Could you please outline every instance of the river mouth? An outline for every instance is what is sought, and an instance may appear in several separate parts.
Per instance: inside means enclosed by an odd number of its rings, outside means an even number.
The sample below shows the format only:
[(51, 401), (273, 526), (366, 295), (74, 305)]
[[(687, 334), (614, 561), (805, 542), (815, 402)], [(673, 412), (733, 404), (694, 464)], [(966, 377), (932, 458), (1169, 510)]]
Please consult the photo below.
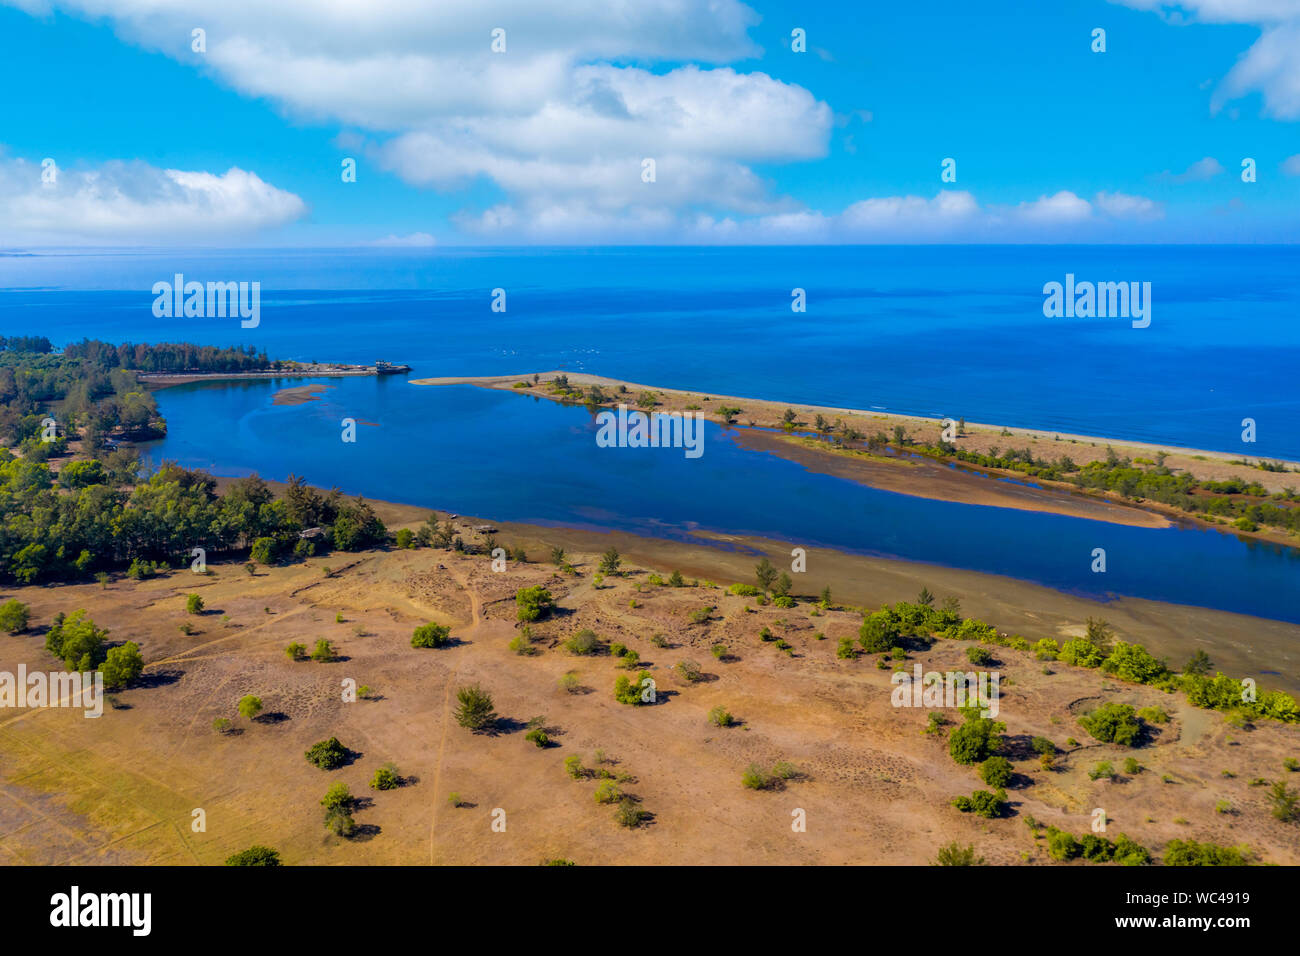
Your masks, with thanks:
[[(204, 383), (165, 388), (156, 395), (169, 424), (169, 436), (142, 449), (155, 463), (167, 459), (222, 475), (257, 473), (270, 480), (301, 474), (311, 483), (377, 499), (482, 516), (487, 519), (621, 532), (680, 541), (698, 541), (702, 533), (763, 537), (809, 548), (925, 563), (1010, 577), (1093, 599), (1133, 598), (1210, 608), (1300, 624), (1300, 609), (1291, 598), (1300, 557), (1294, 549), (1243, 541), (1221, 533), (1182, 527), (1142, 527), (1036, 511), (922, 498), (874, 488), (744, 446), (733, 431), (707, 423), (702, 457), (690, 460), (677, 449), (597, 447), (595, 418), (587, 409), (468, 386), (429, 388), (369, 379), (297, 380), (294, 386), (332, 385), (314, 402), (275, 405), (276, 385), (268, 382)], [(1108, 555), (1105, 574), (1091, 571), (1097, 547)], [(344, 419), (369, 423), (346, 442)]]

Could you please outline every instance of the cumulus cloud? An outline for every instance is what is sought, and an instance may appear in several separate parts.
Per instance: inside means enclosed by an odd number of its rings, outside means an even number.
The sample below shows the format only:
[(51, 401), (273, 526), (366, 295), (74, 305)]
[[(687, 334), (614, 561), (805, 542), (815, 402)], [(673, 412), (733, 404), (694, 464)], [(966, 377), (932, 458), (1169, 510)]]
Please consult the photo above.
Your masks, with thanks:
[(51, 182), (40, 164), (20, 159), (0, 160), (0, 239), (9, 243), (41, 241), (141, 241), (182, 239), (199, 242), (243, 234), (292, 222), (304, 216), (308, 207), (298, 196), (268, 184), (254, 173), (233, 167), (220, 176), (209, 172), (159, 169), (144, 163), (112, 161), (95, 168), (55, 169)]
[[(722, 65), (760, 52), (747, 33), (759, 17), (740, 0), (647, 0), (614, 4), (601, 0), (540, 4), (532, 0), (369, 0), (362, 15), (333, 0), (222, 0), (8, 0), (32, 10), (48, 8), (111, 21), (120, 36), (200, 68), (246, 95), (268, 98), (290, 114), (345, 123), (362, 132), (362, 145), (373, 160), (412, 184), (452, 191), (479, 177), (497, 185), (522, 207), (566, 206), (582, 195), (598, 209), (700, 209), (748, 214), (788, 207), (751, 168), (754, 163), (794, 162), (826, 155), (833, 118), (829, 107), (800, 86)], [(653, 157), (659, 169), (654, 190), (642, 189), (641, 162)], [(191, 52), (189, 35), (197, 24), (206, 29), (206, 53)], [(493, 52), (493, 31), (503, 29), (504, 52)], [(675, 64), (670, 70), (649, 70), (651, 63)]]
[(1168, 170), (1163, 171), (1158, 178), (1177, 183), (1199, 182), (1206, 181), (1224, 172), (1224, 167), (1214, 157), (1205, 157), (1193, 163), (1183, 172), (1179, 174), (1175, 174)]
[(1211, 100), (1211, 108), (1217, 112), (1227, 102), (1254, 92), (1262, 94), (1265, 114), (1283, 120), (1300, 120), (1300, 0), (1130, 0), (1111, 0), (1130, 7), (1157, 12), (1173, 23), (1198, 22), (1220, 24), (1242, 24), (1260, 27), (1261, 35), (1241, 57), (1216, 88)]

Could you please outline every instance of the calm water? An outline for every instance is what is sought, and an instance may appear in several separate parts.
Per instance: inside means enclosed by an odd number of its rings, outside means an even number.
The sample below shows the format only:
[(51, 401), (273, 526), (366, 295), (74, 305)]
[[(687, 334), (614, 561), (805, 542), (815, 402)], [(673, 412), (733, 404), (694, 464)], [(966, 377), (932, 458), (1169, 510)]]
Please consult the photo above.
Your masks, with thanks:
[[(684, 540), (700, 529), (775, 537), (810, 548), (829, 547), (1004, 574), (1091, 596), (1116, 594), (1213, 607), (1300, 623), (1300, 607), (1295, 600), (1300, 552), (1257, 545), (1212, 530), (1134, 528), (1039, 513), (930, 501), (872, 489), (835, 477), (810, 473), (796, 463), (738, 446), (727, 431), (709, 423), (704, 456), (689, 461), (679, 449), (599, 449), (592, 417), (585, 409), (471, 387), (420, 387), (395, 379), (332, 379), (322, 401), (293, 406), (271, 404), (275, 389), (302, 381), (186, 385), (157, 393), (171, 432), (148, 450), (155, 463), (165, 458), (227, 474), (257, 473), (276, 480), (295, 472), (318, 484), (378, 498), (502, 520), (622, 530)], [(1107, 550), (1108, 573), (1090, 573), (1091, 551), (1098, 546)], [(340, 419), (358, 419), (356, 443), (342, 443)]]
[[(867, 408), (1164, 443), (1300, 460), (1300, 321), (1300, 249), (1280, 247), (1048, 247), (846, 247), (842, 248), (352, 251), (0, 257), (0, 334), (44, 333), (61, 342), (88, 336), (112, 340), (254, 344), (274, 357), (347, 361), (395, 360), (411, 363), (419, 375), (488, 374), (566, 368), (648, 383), (797, 402)], [(231, 319), (155, 319), (150, 287), (178, 272), (199, 281), (241, 280), (262, 282), (262, 324), (246, 331)], [(1135, 331), (1125, 319), (1044, 319), (1041, 287), (1069, 273), (1091, 281), (1150, 281), (1154, 301), (1151, 327)], [(1258, 423), (1258, 443), (1241, 443), (1241, 420), (1250, 416)], [(807, 289), (808, 312), (791, 313), (791, 288)], [(507, 290), (507, 313), (489, 311), (493, 288)]]

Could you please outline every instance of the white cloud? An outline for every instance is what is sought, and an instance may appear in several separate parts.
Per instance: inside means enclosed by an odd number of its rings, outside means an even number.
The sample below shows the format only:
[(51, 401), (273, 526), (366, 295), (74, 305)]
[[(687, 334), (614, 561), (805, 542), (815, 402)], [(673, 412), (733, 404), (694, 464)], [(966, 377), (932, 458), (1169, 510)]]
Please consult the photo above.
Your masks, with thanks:
[(599, 241), (609, 239), (641, 243), (774, 244), (1072, 241), (1105, 237), (1108, 219), (1123, 219), (1137, 222), (1155, 220), (1163, 214), (1160, 205), (1147, 198), (1119, 193), (1099, 193), (1092, 203), (1067, 190), (1014, 205), (982, 205), (967, 191), (944, 190), (929, 198), (914, 195), (874, 197), (854, 202), (837, 214), (798, 209), (738, 219), (730, 216), (678, 215), (671, 210), (638, 208), (622, 218), (579, 201), (526, 210), (504, 203), (478, 216), (462, 218), (459, 223), (466, 232), (488, 241)]
[(1094, 199), (1095, 206), (1108, 216), (1119, 219), (1150, 220), (1162, 218), (1164, 213), (1162, 205), (1146, 197), (1130, 195), (1119, 192), (1110, 193), (1103, 191), (1098, 193)]
[(1283, 120), (1300, 120), (1300, 0), (1157, 0), (1111, 0), (1133, 8), (1157, 12), (1172, 23), (1199, 22), (1221, 24), (1244, 24), (1260, 27), (1261, 36), (1238, 60), (1216, 89), (1211, 100), (1211, 108), (1216, 112), (1229, 101), (1256, 92), (1262, 94), (1265, 114)]
[(1281, 167), (1283, 173), (1289, 176), (1300, 176), (1300, 154), (1296, 154), (1289, 157), (1282, 162)]
[(1168, 170), (1163, 171), (1158, 178), (1176, 183), (1199, 182), (1206, 181), (1225, 172), (1224, 168), (1217, 159), (1207, 156), (1191, 164), (1183, 173), (1175, 174)]
[[(530, 0), (368, 0), (363, 15), (336, 0), (222, 0), (7, 0), (29, 9), (54, 9), (110, 21), (120, 36), (208, 72), (246, 95), (265, 97), (297, 116), (342, 122), (364, 131), (364, 146), (375, 161), (412, 183), (446, 191), (483, 176), (528, 208), (565, 207), (580, 195), (602, 210), (649, 207), (754, 213), (789, 207), (749, 168), (756, 163), (801, 161), (827, 154), (832, 111), (806, 90), (761, 73), (695, 65), (720, 64), (760, 53), (747, 33), (759, 17), (740, 0), (573, 0), (559, 5)], [(642, 189), (640, 162), (650, 156), (659, 164), (656, 189)], [(205, 28), (207, 53), (190, 51), (191, 29)], [(506, 52), (492, 52), (492, 30), (505, 29)], [(662, 72), (646, 68), (653, 63), (683, 64)]]
[(58, 169), (53, 182), (42, 182), (42, 165), (20, 159), (0, 160), (0, 240), (10, 244), (37, 241), (81, 241), (98, 242), (171, 240), (180, 239), (198, 242), (234, 236), (286, 224), (302, 217), (308, 208), (298, 196), (268, 184), (254, 173), (233, 167), (221, 176), (201, 171), (161, 170), (141, 162), (112, 161), (96, 168)]

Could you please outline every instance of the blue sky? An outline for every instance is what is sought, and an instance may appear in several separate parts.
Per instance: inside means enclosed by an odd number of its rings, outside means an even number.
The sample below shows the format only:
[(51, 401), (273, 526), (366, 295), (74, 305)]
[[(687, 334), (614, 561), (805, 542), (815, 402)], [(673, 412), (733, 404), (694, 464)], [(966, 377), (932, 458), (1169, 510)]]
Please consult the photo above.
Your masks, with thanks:
[[(1009, 242), (1294, 242), (1300, 230), (1300, 0), (1075, 0), (896, 4), (643, 0), (620, 11), (605, 0), (539, 3), (508, 0), (439, 3), (228, 0), (0, 0), (0, 80), (6, 93), (0, 133), (0, 248), (76, 245), (274, 245), (590, 243)], [(357, 182), (342, 182), (340, 162), (356, 159)], [(1242, 182), (1241, 161), (1255, 159), (1258, 181)], [(940, 181), (943, 159), (956, 160), (956, 182)], [(494, 27), (506, 29), (504, 53), (490, 49)], [(806, 52), (790, 49), (795, 27), (806, 31)], [(1104, 54), (1091, 50), (1095, 28), (1106, 30)], [(655, 181), (643, 182), (644, 159), (655, 159)], [(191, 49), (196, 26), (206, 30), (203, 51)], [(41, 180), (46, 158), (55, 162), (54, 181)]]

